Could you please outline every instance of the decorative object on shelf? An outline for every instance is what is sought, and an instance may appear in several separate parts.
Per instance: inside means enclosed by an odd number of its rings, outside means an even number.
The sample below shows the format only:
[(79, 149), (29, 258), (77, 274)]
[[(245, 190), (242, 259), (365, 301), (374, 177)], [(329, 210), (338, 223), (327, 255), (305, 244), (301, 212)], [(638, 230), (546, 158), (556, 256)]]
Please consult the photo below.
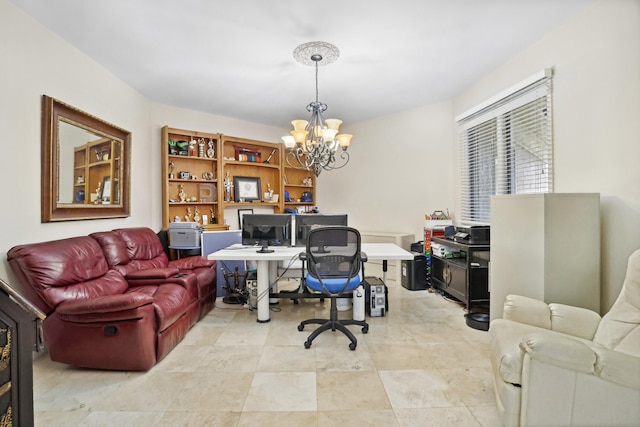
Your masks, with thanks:
[(169, 171), (168, 178), (171, 179), (175, 179), (175, 175), (173, 172), (173, 171), (175, 167), (175, 163), (174, 161), (170, 161), (168, 165), (169, 165)]
[(231, 172), (227, 171), (226, 176), (224, 180), (225, 193), (225, 197), (224, 201), (226, 202), (230, 202), (231, 200), (231, 189), (232, 189), (234, 185), (233, 185), (230, 177), (230, 173)]
[(75, 193), (74, 200), (75, 202), (80, 203), (84, 203), (85, 199), (85, 191), (83, 190), (77, 190)]
[(217, 194), (217, 188), (215, 184), (207, 183), (199, 184), (199, 200), (202, 202), (216, 202), (218, 197)]
[(289, 183), (286, 173), (283, 173), (283, 181), (285, 185), (289, 184)]
[(190, 173), (187, 171), (181, 171), (179, 174), (180, 179), (190, 179)]
[(215, 217), (213, 208), (210, 208), (210, 214), (211, 224), (215, 224), (216, 223), (216, 219)]
[(236, 160), (246, 162), (261, 162), (261, 152), (250, 149), (241, 147), (235, 147), (235, 156)]
[(195, 157), (197, 154), (196, 148), (197, 144), (197, 142), (196, 140), (192, 138), (189, 143), (189, 156)]
[(180, 190), (178, 194), (179, 197), (181, 202), (185, 202), (186, 200), (186, 194), (184, 191), (184, 185), (182, 184), (179, 185), (179, 190)]
[(207, 154), (208, 158), (213, 159), (215, 156), (214, 143), (213, 139), (210, 139), (208, 143), (208, 147)]
[(208, 172), (203, 172), (202, 177), (202, 179), (207, 180), (212, 180), (214, 179), (214, 175), (213, 172), (207, 171)]
[(276, 148), (274, 148), (271, 152), (268, 157), (263, 163), (268, 164), (269, 164), (273, 156), (276, 151)]
[(191, 216), (192, 212), (191, 211), (191, 207), (187, 207), (187, 215), (185, 215), (185, 221), (187, 222), (191, 222)]
[[(323, 119), (322, 113), (327, 110), (327, 105), (319, 101), (318, 94), (318, 66), (333, 63), (339, 56), (339, 51), (337, 47), (329, 43), (316, 41), (303, 44), (297, 47), (293, 53), (294, 58), (301, 64), (315, 66), (316, 99), (305, 107), (311, 114), (309, 120), (295, 120), (291, 122), (294, 128), (290, 135), (281, 137), (288, 152), (286, 158), (288, 165), (296, 169), (304, 169), (312, 171), (317, 176), (324, 170), (332, 170), (344, 167), (349, 162), (349, 156), (347, 152), (352, 136), (351, 134), (337, 134), (342, 121), (337, 119)], [(338, 148), (343, 149), (337, 157)]]
[(93, 204), (98, 204), (101, 202), (102, 192), (101, 193), (102, 182), (98, 182), (98, 184), (95, 195), (95, 199), (91, 198), (93, 199), (91, 201), (95, 203)]
[(183, 140), (176, 141), (176, 145), (178, 149), (178, 155), (183, 156), (188, 156), (189, 154), (189, 145), (187, 141)]
[(171, 155), (178, 155), (178, 149), (176, 143), (176, 141), (170, 138), (168, 140), (168, 154)]
[(205, 143), (203, 138), (200, 138), (198, 142), (198, 157), (203, 158), (205, 157)]
[(311, 187), (313, 185), (313, 181), (311, 177), (308, 177), (304, 179), (303, 178), (302, 185)]
[(77, 184), (84, 184), (85, 181), (84, 176), (78, 176), (77, 179)]
[(201, 218), (198, 206), (196, 206), (194, 212), (194, 222), (199, 223)]
[(257, 201), (261, 200), (261, 179), (258, 177), (254, 177), (234, 176), (233, 181), (233, 185), (235, 189), (235, 202), (244, 202)]

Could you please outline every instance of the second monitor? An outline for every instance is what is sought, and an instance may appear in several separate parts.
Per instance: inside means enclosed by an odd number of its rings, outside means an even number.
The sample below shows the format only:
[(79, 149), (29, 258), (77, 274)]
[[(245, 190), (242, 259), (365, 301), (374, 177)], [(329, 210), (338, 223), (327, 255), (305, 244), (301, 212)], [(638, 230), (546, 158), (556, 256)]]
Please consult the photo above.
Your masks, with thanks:
[(295, 215), (295, 245), (303, 247), (306, 246), (306, 242), (309, 231), (313, 228), (319, 226), (335, 225), (338, 226), (348, 226), (347, 219), (347, 214), (332, 215), (312, 214)]

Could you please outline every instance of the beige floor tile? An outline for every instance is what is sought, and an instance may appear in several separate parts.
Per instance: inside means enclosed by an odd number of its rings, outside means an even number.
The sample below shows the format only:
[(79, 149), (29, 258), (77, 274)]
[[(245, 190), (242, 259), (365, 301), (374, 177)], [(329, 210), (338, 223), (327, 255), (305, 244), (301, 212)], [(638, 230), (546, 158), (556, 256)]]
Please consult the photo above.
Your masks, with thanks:
[(119, 426), (154, 427), (159, 425), (163, 415), (163, 412), (139, 412), (117, 411), (108, 412), (94, 411), (89, 414), (82, 422), (78, 424), (78, 427), (106, 427)]
[(237, 425), (239, 427), (300, 427), (315, 426), (319, 423), (317, 420), (318, 416), (316, 412), (305, 412), (299, 411), (297, 412), (243, 412)]
[(262, 355), (258, 364), (257, 371), (264, 372), (303, 372), (308, 371), (315, 372), (316, 368), (316, 361), (315, 348), (306, 349), (301, 345), (283, 345), (281, 346), (265, 346), (262, 351)]
[(219, 346), (207, 347), (207, 352), (205, 356), (199, 363), (196, 370), (201, 371), (224, 372), (255, 372), (258, 365), (263, 347), (251, 345), (229, 345), (227, 346)]
[(462, 400), (466, 406), (488, 406), (495, 405), (495, 401), (492, 377), (492, 372), (490, 367), (462, 368), (453, 367), (446, 369), (439, 369), (450, 385)]
[(44, 427), (64, 427), (77, 426), (89, 415), (89, 411), (52, 411), (34, 411), (34, 425), (37, 427), (41, 426)]
[(436, 370), (400, 370), (396, 371), (377, 371), (381, 379), (392, 406), (394, 409), (407, 408), (450, 407), (462, 406), (464, 405), (461, 399), (455, 391), (449, 384), (445, 376), (440, 373)]
[(316, 411), (317, 407), (316, 386), (316, 374), (312, 372), (285, 372), (281, 373), (265, 372), (257, 372), (254, 377), (242, 411)]
[(396, 427), (399, 425), (393, 410), (372, 410), (360, 411), (357, 407), (350, 411), (346, 410), (342, 411), (319, 411), (317, 427), (330, 427), (356, 425), (359, 427)]
[(237, 427), (241, 413), (228, 411), (220, 412), (207, 412), (185, 411), (169, 411), (164, 413), (158, 425), (160, 426), (183, 427)]
[(342, 345), (336, 345), (331, 347), (323, 346), (316, 347), (312, 346), (311, 349), (315, 349), (315, 364), (317, 371), (375, 371), (376, 368), (366, 342), (359, 342), (355, 351), (350, 350), (348, 346)]
[(227, 372), (216, 372), (202, 371), (187, 374), (182, 380), (183, 385), (181, 390), (174, 394), (173, 401), (166, 405), (166, 410), (181, 412), (203, 412), (242, 411), (254, 373), (236, 372), (231, 370)]
[[(466, 407), (463, 406), (459, 407), (435, 408), (418, 408), (410, 409), (406, 408), (396, 409), (395, 411), (398, 421), (398, 425), (402, 427), (423, 427), (427, 426), (450, 427), (481, 427), (481, 425)], [(497, 423), (494, 427), (499, 426)]]
[(318, 372), (317, 377), (318, 411), (343, 410), (376, 410), (391, 409), (390, 403), (382, 383), (376, 372), (372, 371), (365, 371), (363, 372)]
[(479, 422), (482, 427), (492, 427), (501, 425), (500, 417), (495, 404), (488, 406), (477, 406), (469, 407), (469, 409), (472, 413)]

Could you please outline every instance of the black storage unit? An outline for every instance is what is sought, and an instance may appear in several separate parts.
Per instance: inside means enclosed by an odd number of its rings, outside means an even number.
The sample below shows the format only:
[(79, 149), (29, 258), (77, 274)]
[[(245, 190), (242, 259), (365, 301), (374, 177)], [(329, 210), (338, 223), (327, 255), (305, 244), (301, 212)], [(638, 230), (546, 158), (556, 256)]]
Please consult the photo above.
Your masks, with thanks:
[(403, 287), (409, 290), (426, 290), (428, 286), (427, 281), (427, 259), (424, 253), (412, 252), (414, 256), (414, 260), (402, 260), (401, 265), (401, 283)]

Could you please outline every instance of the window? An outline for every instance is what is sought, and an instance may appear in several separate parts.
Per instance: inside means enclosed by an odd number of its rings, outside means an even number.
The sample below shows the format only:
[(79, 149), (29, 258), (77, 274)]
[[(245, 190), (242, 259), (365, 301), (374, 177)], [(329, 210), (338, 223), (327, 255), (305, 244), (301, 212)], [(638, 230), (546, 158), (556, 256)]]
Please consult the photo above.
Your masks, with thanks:
[(551, 102), (551, 70), (545, 70), (457, 118), (460, 147), (461, 193), (461, 205), (460, 220), (465, 223), (490, 223), (490, 196), (497, 194), (515, 194), (552, 192), (553, 175), (552, 125)]

